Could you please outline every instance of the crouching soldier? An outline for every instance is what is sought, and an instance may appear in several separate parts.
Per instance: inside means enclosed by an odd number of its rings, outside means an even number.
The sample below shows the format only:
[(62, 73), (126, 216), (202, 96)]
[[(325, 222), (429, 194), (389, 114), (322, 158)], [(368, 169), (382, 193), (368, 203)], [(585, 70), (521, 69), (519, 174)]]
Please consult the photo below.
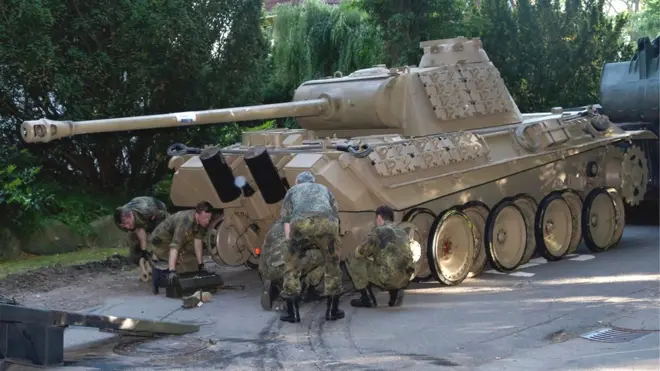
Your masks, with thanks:
[(387, 206), (380, 206), (376, 211), (376, 228), (367, 236), (365, 241), (348, 257), (346, 265), (355, 287), (362, 295), (359, 299), (352, 300), (350, 304), (355, 307), (377, 307), (377, 302), (371, 289), (370, 284), (389, 291), (390, 297), (389, 306), (400, 306), (403, 299), (404, 289), (408, 284), (411, 276), (415, 269), (411, 250), (409, 246), (410, 240), (406, 232), (393, 224), (393, 210)]
[(135, 264), (139, 264), (141, 258), (148, 258), (146, 251), (149, 236), (153, 231), (168, 215), (166, 205), (161, 201), (155, 198), (143, 196), (145, 197), (136, 197), (126, 204), (117, 208), (114, 213), (114, 221), (117, 227), (121, 230), (129, 233), (129, 248), (130, 258)]
[[(167, 270), (168, 284), (173, 284), (178, 280), (179, 274), (204, 270), (203, 257), (203, 245), (202, 241), (212, 216), (212, 206), (207, 202), (199, 202), (194, 210), (180, 211), (167, 217), (153, 232), (150, 237), (149, 249), (152, 254), (152, 266), (156, 270)], [(158, 280), (159, 274), (153, 274), (154, 280)], [(157, 294), (157, 286), (154, 286), (154, 294)]]
[(301, 289), (301, 268), (300, 261), (308, 250), (317, 249), (323, 254), (324, 262), (324, 294), (327, 298), (326, 320), (332, 321), (344, 318), (344, 311), (338, 308), (339, 298), (342, 292), (342, 276), (339, 259), (339, 225), (338, 206), (334, 197), (328, 188), (316, 182), (314, 177), (309, 171), (304, 171), (296, 176), (296, 184), (288, 190), (283, 202), (280, 215), (284, 223), (285, 236), (289, 245), (285, 259), (285, 270), (281, 295), (287, 301), (287, 314), (279, 318), (290, 323), (300, 322), (299, 307), (299, 296)]
[[(284, 231), (284, 223), (280, 220), (274, 223), (268, 232), (261, 250), (259, 265), (259, 273), (263, 281), (263, 290), (261, 298), (262, 309), (271, 310), (273, 301), (277, 299), (281, 290), (285, 271), (285, 258), (288, 246)], [(315, 290), (322, 282), (324, 275), (324, 259), (320, 250), (316, 249), (306, 250), (300, 261), (301, 273), (302, 294), (306, 300), (312, 300), (320, 298)]]

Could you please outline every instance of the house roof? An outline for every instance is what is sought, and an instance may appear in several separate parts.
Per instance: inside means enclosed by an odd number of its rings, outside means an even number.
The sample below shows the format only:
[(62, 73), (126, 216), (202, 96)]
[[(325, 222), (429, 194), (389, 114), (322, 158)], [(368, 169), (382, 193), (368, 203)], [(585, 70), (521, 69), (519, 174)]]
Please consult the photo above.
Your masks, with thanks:
[[(264, 4), (267, 11), (269, 11), (274, 7), (279, 4), (299, 4), (303, 3), (304, 0), (264, 0)], [(327, 4), (334, 5), (335, 5), (339, 4), (341, 0), (324, 0)]]

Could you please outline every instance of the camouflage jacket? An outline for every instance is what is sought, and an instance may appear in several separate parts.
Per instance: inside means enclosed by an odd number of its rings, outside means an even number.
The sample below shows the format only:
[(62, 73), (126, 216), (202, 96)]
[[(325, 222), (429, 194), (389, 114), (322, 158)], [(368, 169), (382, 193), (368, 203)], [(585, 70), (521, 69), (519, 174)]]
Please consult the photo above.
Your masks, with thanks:
[(323, 185), (316, 183), (300, 183), (289, 189), (284, 199), (281, 210), (281, 218), (282, 222), (287, 223), (297, 216), (312, 213), (328, 214), (338, 219), (338, 205), (332, 193)]
[[(136, 197), (120, 208), (132, 211), (135, 220), (134, 229), (143, 228), (149, 233), (150, 233), (164, 220), (168, 217), (167, 206), (161, 201), (152, 197), (142, 196), (144, 197)], [(126, 229), (117, 224), (116, 224), (119, 229), (128, 232)]]
[(391, 223), (387, 223), (377, 227), (369, 233), (364, 242), (355, 249), (355, 256), (359, 258), (362, 257), (366, 258), (371, 257), (378, 265), (394, 269), (399, 269), (404, 270), (414, 266), (412, 253), (409, 245), (410, 241), (408, 234), (401, 228)]
[(190, 243), (195, 239), (203, 240), (206, 229), (198, 224), (194, 218), (195, 210), (192, 209), (178, 212), (167, 217), (154, 231), (151, 237), (151, 241), (155, 249), (163, 248), (167, 245), (167, 249), (174, 249), (178, 250)]
[(265, 270), (265, 269), (284, 265), (285, 253), (288, 247), (284, 233), (284, 224), (280, 221), (276, 221), (272, 226), (266, 235), (261, 251), (260, 258), (260, 270)]

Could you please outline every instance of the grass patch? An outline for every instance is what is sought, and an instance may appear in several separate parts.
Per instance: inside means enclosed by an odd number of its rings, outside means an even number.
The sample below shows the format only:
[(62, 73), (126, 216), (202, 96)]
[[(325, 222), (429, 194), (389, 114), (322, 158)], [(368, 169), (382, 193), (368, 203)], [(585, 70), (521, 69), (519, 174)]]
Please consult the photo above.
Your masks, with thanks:
[(22, 273), (42, 268), (58, 265), (67, 266), (83, 264), (95, 261), (102, 261), (115, 254), (126, 256), (128, 255), (128, 249), (124, 247), (118, 247), (116, 248), (92, 249), (86, 249), (74, 252), (68, 253), (45, 256), (31, 256), (27, 255), (21, 258), (12, 261), (0, 262), (0, 279), (4, 279), (8, 275), (18, 273)]

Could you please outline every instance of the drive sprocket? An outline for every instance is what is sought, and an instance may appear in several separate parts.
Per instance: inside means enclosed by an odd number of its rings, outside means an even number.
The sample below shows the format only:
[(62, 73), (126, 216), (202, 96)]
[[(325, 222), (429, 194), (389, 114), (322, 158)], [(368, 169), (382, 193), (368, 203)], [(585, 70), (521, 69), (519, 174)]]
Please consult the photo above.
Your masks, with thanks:
[(621, 187), (622, 195), (628, 204), (632, 206), (638, 205), (643, 198), (647, 190), (648, 176), (648, 166), (646, 157), (643, 151), (637, 146), (633, 145), (627, 149), (624, 155), (620, 172), (621, 182)]

